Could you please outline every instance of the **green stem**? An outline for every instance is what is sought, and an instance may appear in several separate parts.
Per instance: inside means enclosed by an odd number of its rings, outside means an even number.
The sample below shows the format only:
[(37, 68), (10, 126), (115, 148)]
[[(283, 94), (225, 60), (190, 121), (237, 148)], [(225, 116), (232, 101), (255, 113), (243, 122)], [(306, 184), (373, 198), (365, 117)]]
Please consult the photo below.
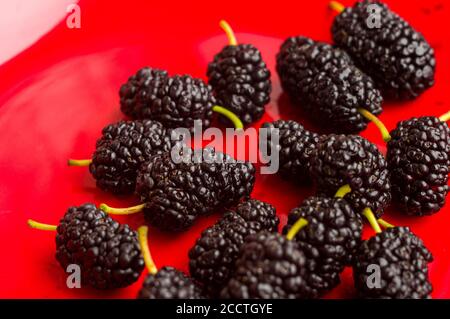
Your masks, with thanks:
[(363, 215), (366, 217), (369, 222), (369, 223), (376, 233), (381, 233), (382, 231), (371, 209), (369, 208), (365, 208), (363, 211)]
[(243, 129), (243, 127), (244, 127), (242, 122), (237, 115), (232, 112), (229, 110), (221, 106), (217, 106), (217, 105), (212, 108), (212, 110), (215, 112), (223, 115), (231, 121), (235, 127), (235, 129)]
[(226, 34), (230, 45), (234, 46), (237, 45), (237, 41), (234, 33), (231, 27), (225, 20), (221, 20), (219, 26), (223, 29)]
[(117, 208), (111, 207), (104, 203), (102, 203), (99, 207), (101, 210), (109, 214), (114, 215), (128, 215), (136, 213), (141, 212), (145, 206), (145, 204), (142, 204), (130, 207), (124, 208)]
[(78, 166), (82, 167), (85, 166), (89, 166), (92, 162), (92, 160), (90, 159), (78, 159), (80, 160), (74, 159), (69, 159), (68, 161), (68, 165), (71, 166)]
[(292, 240), (299, 231), (308, 224), (308, 221), (304, 218), (301, 217), (294, 223), (288, 232), (286, 236), (286, 237), (288, 240)]
[(331, 9), (339, 13), (341, 13), (345, 8), (346, 7), (339, 2), (335, 1), (330, 1), (329, 6)]
[(335, 197), (340, 198), (342, 198), (347, 194), (351, 192), (351, 188), (350, 185), (346, 184), (346, 185), (341, 186), (338, 190), (335, 195)]
[(377, 117), (368, 111), (362, 108), (358, 108), (358, 112), (368, 120), (372, 122), (376, 125), (380, 132), (384, 141), (388, 143), (391, 139), (391, 138), (390, 134), (383, 122)]
[(143, 257), (144, 261), (149, 273), (153, 275), (155, 275), (158, 271), (158, 270), (152, 257), (149, 249), (148, 242), (148, 227), (146, 226), (142, 226), (138, 228), (138, 233), (139, 241), (141, 249), (141, 253)]
[(380, 225), (385, 228), (391, 228), (396, 227), (392, 224), (391, 224), (384, 220), (380, 218), (378, 220), (379, 225)]
[(46, 224), (35, 221), (29, 218), (27, 222), (29, 227), (41, 230), (50, 231), (56, 231), (57, 227), (58, 226), (54, 225)]
[(448, 112), (444, 114), (439, 117), (439, 120), (443, 122), (448, 122), (446, 121), (450, 120), (450, 111), (448, 111)]

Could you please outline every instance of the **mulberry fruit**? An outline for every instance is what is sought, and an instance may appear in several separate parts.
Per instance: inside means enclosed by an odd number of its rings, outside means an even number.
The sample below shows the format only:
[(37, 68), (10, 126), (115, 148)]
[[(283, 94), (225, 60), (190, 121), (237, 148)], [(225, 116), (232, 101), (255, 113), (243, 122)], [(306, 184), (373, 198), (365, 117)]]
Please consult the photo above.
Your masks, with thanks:
[(253, 235), (248, 236), (240, 251), (239, 256), (235, 264), (235, 269), (231, 278), (224, 288), (221, 293), (221, 298), (242, 299), (282, 299), (309, 298), (312, 292), (308, 284), (308, 278), (310, 275), (305, 267), (306, 263), (306, 259), (304, 253), (300, 250), (297, 241), (289, 240), (279, 234), (264, 231)]
[(121, 121), (117, 123), (106, 126), (102, 132), (102, 137), (97, 141), (96, 148), (91, 160), (69, 160), (69, 165), (84, 165), (83, 163), (89, 164), (89, 169), (91, 173), (96, 180), (97, 187), (105, 191), (120, 195), (134, 193), (138, 168), (153, 155), (169, 151), (176, 142), (175, 138), (172, 139), (170, 131), (163, 127), (160, 122), (150, 120), (134, 121)]
[(376, 115), (382, 113), (382, 96), (371, 79), (355, 66), (349, 56), (343, 51), (328, 44), (314, 41), (304, 37), (290, 37), (283, 43), (277, 57), (277, 70), (283, 88), (294, 103), (300, 105), (307, 115), (320, 126), (336, 133), (352, 133), (364, 130), (367, 126), (368, 121), (360, 114), (358, 109), (362, 108)]
[(313, 180), (317, 183), (319, 193), (331, 196), (342, 186), (348, 184), (352, 191), (346, 194), (344, 198), (348, 201), (356, 212), (360, 213), (366, 208), (370, 208), (377, 218), (381, 217), (385, 208), (389, 204), (391, 199), (390, 186), (390, 179), (387, 162), (376, 146), (360, 136), (350, 135), (335, 135), (330, 135), (321, 137), (316, 147), (311, 155), (311, 172)]
[(253, 199), (239, 204), (234, 211), (227, 212), (217, 223), (203, 231), (200, 238), (198, 238), (195, 245), (189, 252), (189, 265), (191, 276), (201, 282), (208, 291), (210, 295), (216, 296), (227, 282), (232, 272), (234, 264), (245, 238), (249, 235), (264, 230), (276, 232), (278, 227), (279, 221), (274, 208), (269, 204)]
[[(251, 44), (235, 44), (232, 39), (229, 45), (225, 46), (214, 58), (214, 59), (208, 66), (207, 75), (219, 104), (226, 107), (239, 116), (244, 124), (250, 124), (260, 119), (264, 113), (264, 107), (269, 102), (271, 90), (270, 72), (262, 59), (260, 51)], [(232, 33), (231, 29), (225, 21), (221, 21), (221, 26)], [(232, 36), (234, 40), (234, 33)]]
[(156, 98), (158, 91), (168, 76), (167, 71), (145, 67), (137, 71), (136, 75), (131, 76), (126, 83), (122, 85), (119, 92), (120, 100), (120, 107), (122, 112), (126, 115), (134, 119), (140, 119), (151, 118), (150, 106)]
[[(407, 227), (396, 227), (390, 228), (363, 242), (356, 254), (356, 259), (353, 270), (355, 285), (360, 296), (366, 298), (381, 298), (408, 299), (429, 298), (432, 288), (431, 284), (428, 277), (428, 263), (432, 261), (433, 257), (429, 251), (424, 245), (421, 239), (417, 238)], [(373, 271), (369, 267), (374, 265), (379, 267), (379, 285), (369, 285)]]
[(438, 211), (444, 204), (449, 188), (447, 184), (450, 161), (450, 130), (447, 124), (441, 121), (436, 117), (420, 117), (400, 122), (391, 133), (391, 139), (388, 144), (387, 159), (391, 174), (392, 192), (393, 198), (405, 214), (419, 216), (432, 214)]
[[(278, 152), (279, 156), (279, 172), (283, 176), (301, 183), (310, 182), (310, 158), (311, 154), (319, 140), (319, 135), (307, 130), (300, 124), (291, 120), (278, 120), (273, 122), (263, 123), (262, 128), (268, 129), (268, 139), (263, 141), (264, 145), (269, 153)], [(275, 128), (278, 130), (279, 141), (277, 142), (271, 138)]]
[[(407, 22), (389, 9), (387, 5), (378, 1), (364, 1), (356, 3), (353, 7), (347, 8), (335, 18), (332, 28), (333, 41), (349, 53), (361, 69), (371, 76), (386, 98), (411, 99), (416, 97), (434, 84), (435, 62), (434, 51), (422, 35), (411, 27)], [(375, 23), (374, 28), (367, 22)]]
[(155, 275), (149, 274), (145, 279), (142, 287), (138, 294), (138, 299), (201, 299), (203, 298), (201, 289), (192, 279), (188, 277), (182, 272), (172, 267), (167, 266), (160, 269)]
[(135, 282), (139, 277), (144, 267), (144, 261), (141, 256), (140, 247), (136, 232), (130, 229), (128, 225), (120, 224), (107, 215), (92, 204), (85, 204), (81, 206), (69, 208), (57, 227), (55, 226), (42, 224), (29, 220), (29, 225), (34, 228), (52, 230), (56, 230), (56, 258), (65, 271), (70, 264), (79, 265), (81, 272), (81, 281), (83, 285), (87, 285), (99, 289), (111, 289), (125, 287)]
[(362, 227), (361, 217), (355, 213), (347, 201), (341, 198), (311, 197), (303, 202), (301, 206), (294, 209), (289, 213), (287, 225), (283, 229), (283, 233), (287, 234), (289, 230), (300, 218), (304, 218), (308, 222), (307, 225), (297, 232), (294, 238), (298, 243), (301, 250), (306, 254), (306, 266), (311, 274), (313, 275), (307, 278), (309, 286), (316, 289), (316, 295), (320, 295), (338, 285), (340, 281), (339, 276), (346, 265), (350, 265), (356, 250), (361, 243)]
[(141, 197), (141, 201), (146, 204), (143, 210), (146, 219), (150, 224), (163, 230), (180, 231), (190, 227), (196, 218), (200, 215), (208, 214), (221, 207), (230, 207), (235, 205), (242, 199), (248, 198), (253, 188), (255, 177), (255, 170), (252, 164), (247, 162), (239, 162), (227, 155), (210, 149), (205, 149), (200, 152), (203, 158), (198, 157), (199, 153), (195, 151), (182, 155), (184, 160), (180, 157), (176, 162), (172, 159), (171, 152), (153, 156), (146, 164), (142, 166), (137, 179), (136, 193)]

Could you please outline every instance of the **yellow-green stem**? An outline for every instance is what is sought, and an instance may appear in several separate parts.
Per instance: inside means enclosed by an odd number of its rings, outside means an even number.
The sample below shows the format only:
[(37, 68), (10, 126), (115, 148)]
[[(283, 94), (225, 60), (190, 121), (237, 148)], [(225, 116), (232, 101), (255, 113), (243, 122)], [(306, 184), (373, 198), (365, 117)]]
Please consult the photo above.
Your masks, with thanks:
[(383, 122), (377, 117), (368, 111), (362, 108), (358, 108), (358, 112), (368, 120), (372, 122), (376, 125), (380, 132), (384, 141), (388, 143), (391, 139), (391, 138), (390, 134)]
[(329, 6), (331, 9), (339, 13), (341, 13), (345, 8), (346, 7), (339, 2), (335, 1), (330, 1)]
[(112, 215), (128, 215), (136, 213), (141, 212), (145, 206), (145, 204), (142, 204), (130, 207), (124, 208), (117, 208), (111, 207), (104, 203), (100, 204), (100, 209), (105, 212)]
[(231, 121), (235, 127), (235, 129), (243, 129), (243, 127), (244, 127), (242, 122), (237, 115), (232, 112), (229, 110), (221, 106), (217, 106), (217, 105), (212, 108), (212, 110), (215, 112), (223, 115)]
[(138, 228), (138, 234), (141, 251), (142, 256), (149, 273), (153, 275), (155, 275), (158, 271), (158, 270), (151, 255), (150, 250), (148, 244), (148, 227), (146, 226), (142, 226)]
[(340, 198), (342, 198), (347, 194), (351, 192), (351, 188), (350, 185), (346, 184), (346, 185), (341, 186), (338, 190), (335, 195), (335, 197)]
[(446, 121), (450, 120), (450, 111), (448, 111), (448, 112), (444, 114), (439, 117), (439, 120), (443, 122), (448, 122)]
[(231, 27), (225, 20), (221, 20), (220, 22), (220, 26), (224, 31), (226, 34), (229, 41), (229, 45), (235, 46), (236, 44), (237, 46), (237, 41), (233, 31)]
[(299, 218), (292, 226), (288, 232), (286, 236), (286, 237), (288, 240), (292, 240), (299, 231), (308, 224), (308, 222), (307, 220), (303, 218)]
[(50, 231), (56, 231), (57, 227), (58, 226), (54, 225), (46, 224), (35, 221), (29, 218), (27, 222), (29, 227), (41, 230)]
[(378, 220), (379, 225), (380, 225), (385, 228), (391, 228), (396, 227), (392, 224), (391, 224), (384, 220), (380, 218)]
[(369, 223), (376, 233), (378, 233), (382, 232), (382, 231), (371, 209), (370, 208), (366, 208), (363, 210), (363, 214), (367, 219)]
[(69, 159), (68, 161), (68, 165), (71, 166), (78, 166), (82, 167), (85, 166), (89, 166), (92, 162), (92, 160), (90, 159)]

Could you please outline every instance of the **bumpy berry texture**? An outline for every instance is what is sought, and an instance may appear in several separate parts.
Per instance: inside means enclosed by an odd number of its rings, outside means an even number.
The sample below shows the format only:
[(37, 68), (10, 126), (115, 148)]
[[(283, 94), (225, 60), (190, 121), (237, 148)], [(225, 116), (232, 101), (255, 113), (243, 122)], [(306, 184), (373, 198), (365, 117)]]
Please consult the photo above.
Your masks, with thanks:
[(216, 296), (227, 282), (232, 272), (240, 248), (243, 244), (246, 237), (259, 231), (264, 230), (276, 232), (278, 227), (279, 221), (274, 207), (269, 204), (253, 199), (239, 204), (234, 211), (227, 212), (217, 223), (203, 231), (201, 235), (197, 240), (194, 246), (189, 252), (189, 265), (191, 276), (203, 284), (210, 295)]
[(97, 142), (96, 149), (92, 157), (92, 162), (89, 168), (91, 173), (96, 180), (97, 186), (101, 189), (116, 194), (130, 194), (134, 192), (136, 183), (137, 172), (140, 166), (153, 155), (169, 151), (175, 142), (171, 140), (170, 131), (163, 127), (160, 122), (149, 120), (136, 120), (134, 121), (121, 121), (117, 123), (106, 126), (102, 132), (102, 136)]
[[(429, 298), (432, 291), (432, 287), (428, 277), (428, 263), (433, 260), (431, 253), (424, 245), (421, 239), (416, 236), (406, 227), (395, 227), (390, 228), (363, 242), (356, 254), (356, 261), (353, 267), (353, 272), (355, 284), (360, 297), (369, 298), (418, 299)], [(368, 286), (368, 282), (372, 282), (370, 277), (374, 272), (368, 268), (371, 264), (380, 267), (380, 287)]]
[(198, 158), (196, 153), (189, 154), (187, 160), (176, 163), (172, 160), (171, 152), (153, 156), (146, 164), (142, 166), (137, 179), (136, 193), (141, 197), (141, 201), (145, 203), (144, 214), (147, 221), (152, 225), (161, 229), (171, 231), (180, 231), (189, 228), (198, 216), (210, 213), (217, 209), (234, 206), (240, 201), (249, 197), (254, 185), (255, 175), (255, 170), (252, 164), (247, 162), (239, 162), (227, 155), (210, 149), (204, 149), (202, 158)]
[(253, 235), (248, 236), (240, 251), (239, 256), (235, 264), (235, 269), (233, 275), (221, 293), (221, 298), (244, 299), (280, 299), (309, 298), (313, 292), (308, 285), (307, 278), (312, 275), (307, 272), (305, 254), (300, 250), (296, 241), (289, 240), (277, 233), (272, 233), (264, 231)]
[[(411, 99), (416, 97), (434, 84), (435, 62), (434, 51), (422, 35), (411, 27), (407, 22), (389, 9), (387, 5), (378, 1), (364, 1), (356, 3), (353, 7), (348, 7), (335, 18), (332, 28), (332, 35), (335, 43), (347, 51), (354, 59), (358, 66), (374, 79), (377, 85), (381, 88), (384, 95), (389, 98)], [(370, 27), (369, 22), (375, 23), (375, 17), (379, 17), (379, 27)], [(377, 5), (374, 10), (369, 9), (369, 5)]]
[(260, 51), (251, 44), (226, 45), (214, 58), (208, 67), (207, 74), (209, 82), (215, 93), (219, 105), (223, 106), (235, 113), (241, 120), (245, 124), (250, 124), (260, 119), (264, 113), (264, 107), (269, 102), (271, 90), (270, 72), (262, 59)]
[(355, 66), (347, 53), (326, 43), (316, 42), (306, 37), (290, 37), (282, 45), (280, 51), (277, 55), (277, 70), (282, 86), (293, 102), (302, 108), (312, 121), (323, 128), (336, 133), (353, 133), (366, 129), (368, 121), (358, 112), (357, 108), (363, 108), (376, 115), (382, 112), (382, 100), (381, 93), (376, 89), (372, 79)]
[[(278, 120), (273, 122), (264, 123), (262, 127), (269, 130), (269, 139), (262, 141), (270, 155), (273, 152), (278, 152), (279, 156), (279, 171), (282, 176), (296, 181), (300, 183), (306, 183), (310, 182), (310, 156), (319, 139), (319, 135), (313, 132), (308, 131), (300, 124), (291, 120)], [(278, 143), (271, 137), (278, 128), (279, 138)], [(271, 148), (275, 145), (275, 149)]]
[(310, 273), (315, 274), (307, 278), (309, 286), (316, 289), (315, 295), (320, 295), (338, 285), (340, 281), (339, 276), (346, 265), (350, 265), (356, 250), (361, 243), (362, 225), (361, 217), (355, 213), (347, 201), (340, 198), (310, 197), (303, 202), (302, 205), (294, 209), (289, 213), (287, 225), (283, 229), (283, 234), (287, 234), (293, 224), (301, 218), (307, 219), (308, 224), (297, 233), (294, 238), (298, 243), (301, 249), (305, 253), (306, 259), (306, 267)]
[(142, 287), (138, 294), (138, 299), (201, 299), (203, 298), (201, 290), (197, 283), (183, 273), (176, 269), (171, 267), (163, 267), (154, 275), (149, 274), (145, 279)]
[(81, 206), (69, 208), (57, 227), (56, 244), (56, 258), (64, 269), (71, 264), (75, 264), (80, 267), (82, 284), (99, 289), (109, 289), (125, 287), (135, 282), (143, 271), (144, 265), (136, 232), (130, 229), (128, 225), (120, 224), (98, 209), (92, 204), (85, 204)]
[(321, 137), (316, 147), (311, 155), (311, 172), (313, 179), (317, 184), (319, 192), (331, 196), (343, 185), (349, 184), (352, 191), (344, 197), (352, 206), (356, 213), (361, 213), (367, 207), (371, 208), (377, 218), (381, 217), (386, 207), (390, 202), (391, 198), (390, 185), (390, 178), (386, 160), (374, 144), (359, 136), (351, 135), (336, 135), (333, 134)]
[(126, 115), (134, 119), (140, 119), (151, 118), (150, 106), (156, 98), (157, 93), (163, 82), (167, 79), (168, 75), (166, 71), (158, 69), (154, 69), (149, 67), (144, 67), (136, 72), (136, 74), (131, 76), (126, 83), (121, 86), (119, 93), (121, 111)]
[(405, 214), (418, 216), (436, 213), (445, 203), (445, 199), (449, 189), (447, 185), (450, 161), (450, 130), (447, 124), (434, 117), (420, 117), (400, 122), (391, 133), (391, 140), (388, 144), (387, 160), (391, 174), (392, 192), (394, 200)]

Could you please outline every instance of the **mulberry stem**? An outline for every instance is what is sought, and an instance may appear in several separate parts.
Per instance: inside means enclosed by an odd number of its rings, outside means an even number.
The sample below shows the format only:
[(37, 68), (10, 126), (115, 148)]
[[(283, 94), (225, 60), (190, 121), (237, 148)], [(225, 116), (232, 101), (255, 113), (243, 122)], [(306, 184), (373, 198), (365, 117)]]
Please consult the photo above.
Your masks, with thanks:
[(308, 221), (304, 218), (301, 217), (294, 223), (288, 232), (286, 236), (286, 237), (288, 240), (292, 240), (299, 231), (308, 224)]
[(329, 6), (331, 9), (339, 13), (341, 13), (345, 8), (346, 7), (339, 2), (335, 1), (330, 1)]
[(450, 120), (450, 111), (447, 112), (439, 117), (439, 120), (443, 122), (448, 122), (446, 121)]
[(346, 184), (346, 185), (341, 186), (336, 193), (334, 197), (341, 198), (342, 198), (347, 194), (351, 192), (351, 188), (350, 185)]
[(28, 219), (27, 223), (29, 227), (41, 230), (50, 231), (56, 231), (57, 227), (58, 226), (54, 225), (46, 224), (35, 221), (31, 219)]
[(216, 106), (213, 106), (212, 110), (215, 112), (223, 115), (231, 121), (237, 130), (239, 129), (243, 129), (243, 124), (241, 120), (240, 120), (238, 116), (229, 110), (221, 106)]
[(390, 142), (391, 138), (390, 134), (386, 127), (380, 119), (368, 111), (362, 108), (358, 108), (358, 112), (368, 120), (374, 123), (377, 127), (381, 133), (382, 137), (385, 142)]
[(142, 204), (130, 207), (124, 208), (117, 208), (111, 207), (104, 203), (102, 203), (99, 207), (101, 210), (109, 214), (116, 215), (128, 215), (141, 212), (145, 206), (145, 204)]
[(142, 226), (138, 228), (138, 233), (139, 241), (141, 249), (141, 253), (143, 257), (144, 261), (149, 273), (153, 275), (155, 275), (158, 271), (158, 270), (151, 255), (150, 250), (148, 244), (148, 227), (146, 226)]
[(89, 166), (92, 162), (92, 160), (90, 159), (69, 159), (68, 161), (68, 165), (71, 166), (78, 166), (82, 167), (85, 166)]
[(363, 215), (365, 216), (376, 233), (381, 233), (382, 231), (371, 209), (367, 207), (363, 211)]
[(378, 218), (378, 221), (379, 225), (380, 225), (385, 228), (391, 228), (396, 227), (392, 224), (391, 224), (384, 220), (380, 218), (379, 220)]
[(233, 31), (231, 27), (225, 20), (221, 20), (220, 23), (220, 27), (223, 29), (227, 36), (229, 41), (229, 45), (235, 46), (236, 44), (237, 46), (237, 41)]

